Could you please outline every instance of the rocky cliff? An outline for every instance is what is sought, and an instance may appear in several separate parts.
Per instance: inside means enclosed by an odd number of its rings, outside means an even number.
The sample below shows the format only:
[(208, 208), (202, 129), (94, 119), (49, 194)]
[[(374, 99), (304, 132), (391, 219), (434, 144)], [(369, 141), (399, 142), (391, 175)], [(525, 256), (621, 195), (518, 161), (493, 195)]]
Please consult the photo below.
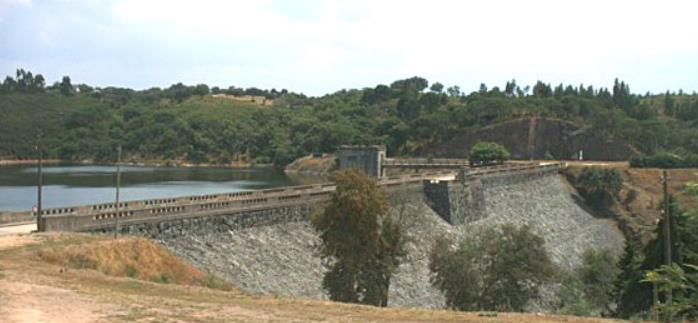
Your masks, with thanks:
[(457, 136), (450, 141), (424, 150), (420, 154), (430, 154), (441, 157), (461, 158), (466, 157), (471, 147), (478, 142), (483, 141), (497, 142), (503, 145), (511, 152), (513, 157), (519, 159), (576, 159), (578, 151), (583, 150), (583, 156), (585, 160), (626, 160), (641, 153), (627, 143), (621, 140), (610, 138), (604, 135), (568, 121), (549, 118), (521, 118), (472, 130), (461, 136)]

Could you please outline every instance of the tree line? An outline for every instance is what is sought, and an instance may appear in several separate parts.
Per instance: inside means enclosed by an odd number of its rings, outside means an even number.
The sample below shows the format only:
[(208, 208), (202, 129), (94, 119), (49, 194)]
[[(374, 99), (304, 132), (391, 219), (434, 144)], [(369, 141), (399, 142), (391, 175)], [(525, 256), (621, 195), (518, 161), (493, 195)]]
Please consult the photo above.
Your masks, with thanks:
[[(671, 153), (682, 156), (698, 152), (698, 96), (684, 93), (634, 94), (627, 83), (617, 80), (611, 89), (580, 85), (551, 85), (540, 81), (532, 86), (519, 86), (515, 80), (507, 81), (503, 88), (482, 84), (478, 90), (466, 94), (457, 86), (446, 87), (440, 83), (429, 83), (425, 78), (415, 77), (369, 88), (344, 90), (318, 97), (310, 97), (284, 90), (230, 87), (223, 89), (202, 84), (191, 86), (178, 83), (164, 89), (154, 88), (137, 91), (131, 89), (111, 87), (97, 88), (83, 84), (73, 85), (68, 76), (48, 88), (40, 74), (19, 70), (15, 78), (7, 77), (0, 90), (7, 101), (21, 101), (29, 111), (31, 100), (55, 100), (58, 104), (71, 105), (70, 101), (81, 102), (79, 111), (70, 110), (63, 120), (62, 129), (51, 135), (64, 143), (46, 153), (60, 158), (106, 160), (113, 159), (114, 143), (122, 143), (127, 157), (140, 158), (145, 155), (165, 159), (179, 159), (194, 162), (224, 162), (240, 158), (256, 163), (272, 163), (282, 166), (300, 156), (315, 152), (332, 152), (340, 144), (386, 144), (390, 155), (418, 155), (427, 148), (446, 143), (474, 129), (520, 117), (534, 116), (558, 118), (574, 122), (606, 136), (628, 142), (644, 154)], [(266, 109), (236, 108), (240, 103), (209, 100), (212, 93), (262, 96), (273, 100), (273, 107)], [(11, 153), (21, 158), (25, 150), (14, 149)], [(92, 121), (99, 123), (99, 127), (91, 126)], [(227, 139), (219, 138), (223, 132)]]

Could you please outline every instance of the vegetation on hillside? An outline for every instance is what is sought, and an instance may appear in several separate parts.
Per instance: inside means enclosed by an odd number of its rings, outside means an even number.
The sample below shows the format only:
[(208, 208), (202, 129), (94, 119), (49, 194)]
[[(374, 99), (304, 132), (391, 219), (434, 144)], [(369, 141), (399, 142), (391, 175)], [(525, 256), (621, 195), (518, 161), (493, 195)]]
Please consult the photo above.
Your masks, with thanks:
[(664, 219), (660, 220), (656, 227), (654, 238), (644, 246), (637, 242), (637, 238), (632, 236), (628, 239), (624, 256), (619, 263), (621, 272), (616, 281), (615, 295), (617, 307), (616, 315), (626, 318), (635, 317), (641, 317), (650, 318), (652, 313), (655, 309), (652, 302), (653, 298), (653, 281), (660, 283), (660, 288), (667, 288), (672, 285), (676, 291), (675, 296), (670, 303), (664, 292), (658, 294), (659, 310), (672, 315), (680, 313), (694, 319), (698, 313), (695, 307), (684, 308), (686, 304), (693, 304), (698, 287), (692, 277), (684, 276), (684, 286), (673, 286), (676, 278), (684, 274), (690, 276), (691, 268), (698, 263), (698, 213), (694, 210), (683, 209), (672, 197), (670, 210), (672, 215), (671, 231), (671, 266), (665, 266), (665, 235), (663, 230)]
[[(340, 144), (361, 144), (386, 143), (390, 155), (409, 155), (431, 146), (445, 142), (479, 127), (524, 116), (554, 117), (575, 122), (603, 135), (627, 141), (646, 154), (667, 151), (681, 155), (698, 152), (698, 97), (681, 92), (658, 95), (631, 93), (628, 84), (617, 80), (611, 89), (580, 85), (554, 86), (540, 82), (531, 87), (517, 85), (515, 81), (507, 82), (504, 88), (482, 85), (478, 91), (464, 93), (456, 86), (445, 89), (440, 83), (429, 84), (426, 79), (415, 77), (371, 88), (344, 90), (319, 97), (311, 97), (286, 91), (235, 88), (210, 88), (204, 84), (189, 86), (178, 83), (164, 89), (154, 88), (138, 91), (116, 87), (96, 88), (84, 84), (72, 85), (68, 77), (48, 87), (42, 77), (20, 70), (14, 78), (8, 76), (0, 87), (0, 110), (4, 117), (0, 121), (0, 158), (32, 158), (37, 134), (43, 133), (45, 150), (49, 156), (70, 159), (112, 160), (116, 145), (122, 144), (127, 157), (135, 160), (156, 159), (180, 160), (192, 162), (226, 163), (234, 160), (285, 165), (296, 158), (314, 152), (332, 152)], [(211, 97), (215, 93), (233, 95), (258, 95), (273, 100), (273, 107), (266, 107), (255, 103)]]
[(618, 170), (614, 168), (605, 168), (585, 167), (579, 176), (574, 179), (574, 183), (582, 196), (585, 197), (587, 203), (598, 210), (606, 209), (617, 196), (623, 185), (623, 180)]
[(682, 156), (680, 155), (669, 153), (659, 153), (648, 156), (630, 158), (629, 163), (631, 167), (644, 168), (662, 168), (666, 169), (675, 168), (698, 168), (698, 154), (694, 153), (689, 153)]
[(601, 316), (612, 316), (615, 303), (613, 296), (614, 284), (619, 271), (616, 257), (607, 249), (599, 250), (589, 249), (584, 252), (582, 266), (571, 272), (563, 273), (557, 293), (558, 302), (555, 306), (557, 312), (570, 315)]

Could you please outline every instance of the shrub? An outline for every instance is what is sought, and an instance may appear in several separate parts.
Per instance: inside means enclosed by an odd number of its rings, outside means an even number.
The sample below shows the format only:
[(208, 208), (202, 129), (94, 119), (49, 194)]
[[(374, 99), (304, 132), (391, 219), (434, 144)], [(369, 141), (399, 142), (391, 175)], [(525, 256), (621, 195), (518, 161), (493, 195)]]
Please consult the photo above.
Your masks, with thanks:
[(456, 248), (452, 248), (453, 243), (445, 239), (438, 239), (431, 252), (429, 266), (433, 274), (431, 281), (433, 285), (444, 293), (447, 305), (452, 308), (463, 310), (523, 311), (528, 302), (539, 297), (538, 286), (550, 280), (556, 272), (556, 268), (552, 262), (541, 237), (531, 232), (528, 226), (516, 227), (508, 223), (497, 228), (489, 228), (470, 236), (461, 242)]
[(698, 197), (698, 182), (689, 182), (684, 185), (684, 190), (683, 188), (684, 193), (689, 195)]
[(693, 168), (698, 167), (698, 155), (694, 154), (688, 154), (683, 156), (675, 154), (665, 153), (658, 153), (650, 156), (640, 157), (634, 157), (629, 160), (630, 167), (641, 168), (663, 168), (667, 169), (674, 168)]
[(605, 207), (619, 192), (623, 184), (623, 180), (618, 170), (613, 168), (601, 168), (585, 167), (575, 181), (576, 186), (579, 191), (585, 198), (589, 204), (598, 209)]
[(506, 148), (499, 144), (490, 142), (479, 142), (471, 148), (469, 155), (469, 161), (471, 165), (488, 165), (496, 163), (501, 163), (510, 157), (510, 155)]
[(584, 286), (584, 291), (588, 301), (603, 313), (611, 314), (612, 295), (612, 291), (614, 287), (614, 281), (619, 273), (615, 258), (608, 248), (597, 252), (593, 249), (588, 249), (583, 255), (583, 264), (578, 273), (581, 280)]

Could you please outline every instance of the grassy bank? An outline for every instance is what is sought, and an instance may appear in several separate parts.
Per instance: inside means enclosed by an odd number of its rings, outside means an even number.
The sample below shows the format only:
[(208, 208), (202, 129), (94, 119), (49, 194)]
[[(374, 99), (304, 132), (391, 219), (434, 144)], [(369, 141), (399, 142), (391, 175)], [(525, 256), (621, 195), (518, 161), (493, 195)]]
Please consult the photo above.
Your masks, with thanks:
[[(261, 321), (284, 322), (329, 321), (355, 322), (376, 321), (413, 322), (612, 322), (603, 319), (562, 316), (512, 313), (500, 313), (493, 317), (480, 316), (480, 313), (472, 313), (438, 310), (379, 308), (322, 301), (278, 298), (271, 296), (248, 295), (224, 284), (212, 286), (198, 283), (197, 277), (204, 274), (173, 256), (149, 239), (125, 237), (114, 241), (111, 237), (79, 234), (58, 235), (24, 235), (0, 236), (0, 288), (3, 292), (0, 316), (9, 322), (20, 321), (84, 322), (95, 321), (119, 322), (148, 321), (239, 322)], [(151, 278), (167, 273), (171, 276), (171, 280), (165, 281)], [(130, 276), (128, 266), (133, 266), (137, 273)]]

